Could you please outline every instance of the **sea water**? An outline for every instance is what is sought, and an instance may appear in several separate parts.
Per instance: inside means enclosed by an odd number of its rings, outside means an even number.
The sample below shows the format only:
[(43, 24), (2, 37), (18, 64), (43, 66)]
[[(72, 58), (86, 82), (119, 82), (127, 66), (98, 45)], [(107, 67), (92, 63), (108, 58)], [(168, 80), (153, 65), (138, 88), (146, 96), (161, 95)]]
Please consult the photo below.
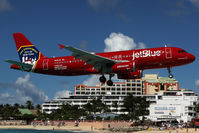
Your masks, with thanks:
[(76, 132), (81, 133), (89, 133), (87, 132), (74, 131), (70, 131), (62, 130), (63, 131), (57, 130), (35, 130), (21, 129), (0, 129), (0, 133), (78, 133)]

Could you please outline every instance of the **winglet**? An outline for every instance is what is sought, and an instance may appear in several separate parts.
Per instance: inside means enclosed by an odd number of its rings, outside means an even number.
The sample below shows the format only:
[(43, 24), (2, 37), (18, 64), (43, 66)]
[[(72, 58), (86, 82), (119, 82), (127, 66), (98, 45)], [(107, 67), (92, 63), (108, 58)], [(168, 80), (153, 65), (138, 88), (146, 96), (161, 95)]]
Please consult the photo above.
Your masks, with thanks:
[(61, 51), (65, 46), (61, 44), (59, 44), (60, 48)]

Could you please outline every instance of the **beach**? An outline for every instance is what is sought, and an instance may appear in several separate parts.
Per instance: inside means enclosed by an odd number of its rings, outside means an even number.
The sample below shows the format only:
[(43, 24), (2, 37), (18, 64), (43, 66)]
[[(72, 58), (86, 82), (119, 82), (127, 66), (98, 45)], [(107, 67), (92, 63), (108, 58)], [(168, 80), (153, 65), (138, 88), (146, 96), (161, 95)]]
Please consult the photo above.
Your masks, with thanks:
[(166, 130), (161, 131), (157, 128), (155, 129), (150, 131), (148, 130), (135, 132), (138, 133), (199, 133), (199, 129), (191, 128), (187, 128), (189, 129), (184, 128), (180, 129), (181, 128), (176, 129)]
[[(11, 125), (13, 126), (8, 125), (4, 126), (3, 126), (1, 124), (0, 129), (26, 129), (43, 130), (66, 130), (73, 131), (88, 132), (105, 133), (109, 133), (114, 132), (107, 129), (100, 129), (94, 128), (90, 126), (77, 126), (79, 127), (71, 126), (65, 126), (61, 127), (55, 126), (34, 126), (30, 125), (16, 126)], [(199, 129), (191, 128), (187, 128), (189, 129), (184, 128), (180, 129), (181, 128), (175, 129), (165, 130), (161, 131), (157, 128), (149, 128), (148, 130), (138, 131), (135, 133), (199, 133)], [(121, 132), (123, 131), (118, 131)], [(126, 127), (125, 129), (127, 129)], [(126, 130), (125, 131), (126, 133)]]
[(199, 133), (199, 129), (191, 128), (169, 128), (162, 130), (157, 127), (138, 126), (132, 126), (132, 122), (126, 121), (71, 121), (32, 121), (30, 126), (25, 124), (27, 122), (20, 120), (3, 120), (1, 121), (0, 122), (0, 129), (24, 129), (43, 130), (65, 130), (70, 131), (89, 132), (103, 133), (124, 132), (135, 132), (136, 130), (136, 133)]
[(30, 125), (16, 126), (9, 126), (5, 125), (7, 126), (0, 126), (0, 129), (27, 129), (42, 130), (64, 130), (77, 131), (81, 131), (88, 132), (86, 131), (90, 132), (92, 130), (88, 127), (84, 127), (86, 126), (82, 127), (67, 126), (62, 127), (52, 126), (34, 126)]

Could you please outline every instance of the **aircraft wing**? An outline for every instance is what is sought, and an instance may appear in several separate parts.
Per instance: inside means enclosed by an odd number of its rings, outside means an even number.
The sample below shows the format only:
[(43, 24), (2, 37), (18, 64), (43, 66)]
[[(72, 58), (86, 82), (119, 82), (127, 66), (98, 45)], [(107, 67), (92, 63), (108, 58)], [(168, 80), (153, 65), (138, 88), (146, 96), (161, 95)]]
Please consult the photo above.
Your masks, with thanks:
[(65, 48), (66, 49), (74, 53), (72, 55), (76, 58), (78, 58), (84, 61), (88, 64), (92, 64), (94, 67), (94, 68), (98, 70), (98, 71), (101, 70), (104, 72), (107, 72), (108, 67), (112, 66), (116, 63), (118, 63), (118, 61), (103, 57), (104, 56), (100, 56), (93, 53), (87, 52), (83, 50), (80, 50), (80, 49), (69, 46), (66, 46), (59, 44), (60, 48), (61, 49)]
[(5, 62), (7, 62), (11, 64), (13, 64), (19, 66), (22, 70), (26, 71), (30, 71), (32, 69), (33, 65), (24, 63), (11, 60), (5, 60)]

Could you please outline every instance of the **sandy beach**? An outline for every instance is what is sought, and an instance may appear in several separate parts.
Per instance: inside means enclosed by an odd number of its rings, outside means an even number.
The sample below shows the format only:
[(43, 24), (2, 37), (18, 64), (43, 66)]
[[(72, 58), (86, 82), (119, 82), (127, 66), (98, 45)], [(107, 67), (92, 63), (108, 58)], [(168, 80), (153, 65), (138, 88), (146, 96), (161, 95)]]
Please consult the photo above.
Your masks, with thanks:
[(90, 132), (91, 131), (91, 127), (86, 127), (84, 126), (82, 127), (68, 126), (59, 127), (55, 126), (34, 126), (30, 125), (18, 126), (2, 126), (1, 124), (0, 129), (28, 129), (43, 130), (64, 130), (79, 131), (86, 131)]
[[(109, 133), (118, 132), (118, 133), (122, 132), (124, 133), (129, 132), (127, 133), (132, 132), (136, 130), (141, 130), (136, 132), (137, 133), (199, 133), (199, 129), (191, 128), (179, 128), (175, 129), (173, 128), (161, 130), (157, 127), (149, 128), (148, 129), (147, 128), (147, 126), (143, 127), (143, 126), (136, 127), (132, 127), (132, 122), (124, 121), (87, 121), (79, 122), (77, 127), (76, 125), (76, 121), (34, 121), (30, 124), (32, 125), (25, 125), (25, 122), (20, 120), (6, 120), (0, 122), (0, 129), (25, 129), (44, 130), (63, 130), (88, 132), (105, 133)], [(147, 129), (147, 130), (142, 130), (145, 129)]]
[[(65, 126), (61, 127), (53, 126), (34, 126), (30, 125), (20, 126), (2, 126), (1, 124), (0, 129), (27, 129), (44, 130), (65, 130), (76, 131), (93, 132), (100, 133), (98, 132), (103, 133), (110, 133), (113, 131), (109, 131), (107, 128), (106, 130), (98, 129), (94, 128), (90, 126), (81, 126), (77, 127), (73, 126)], [(199, 129), (190, 128), (186, 129), (186, 128), (181, 129), (177, 129), (165, 130), (161, 131), (157, 128), (152, 128), (154, 129), (149, 128), (149, 130), (139, 131), (135, 132), (138, 133), (199, 133)]]
[(148, 130), (136, 132), (137, 133), (199, 133), (199, 129), (194, 130), (196, 129), (195, 128), (191, 128), (185, 129), (187, 128), (180, 129), (176, 129), (172, 130), (174, 129), (170, 130), (166, 130), (160, 131), (158, 128), (150, 131)]

